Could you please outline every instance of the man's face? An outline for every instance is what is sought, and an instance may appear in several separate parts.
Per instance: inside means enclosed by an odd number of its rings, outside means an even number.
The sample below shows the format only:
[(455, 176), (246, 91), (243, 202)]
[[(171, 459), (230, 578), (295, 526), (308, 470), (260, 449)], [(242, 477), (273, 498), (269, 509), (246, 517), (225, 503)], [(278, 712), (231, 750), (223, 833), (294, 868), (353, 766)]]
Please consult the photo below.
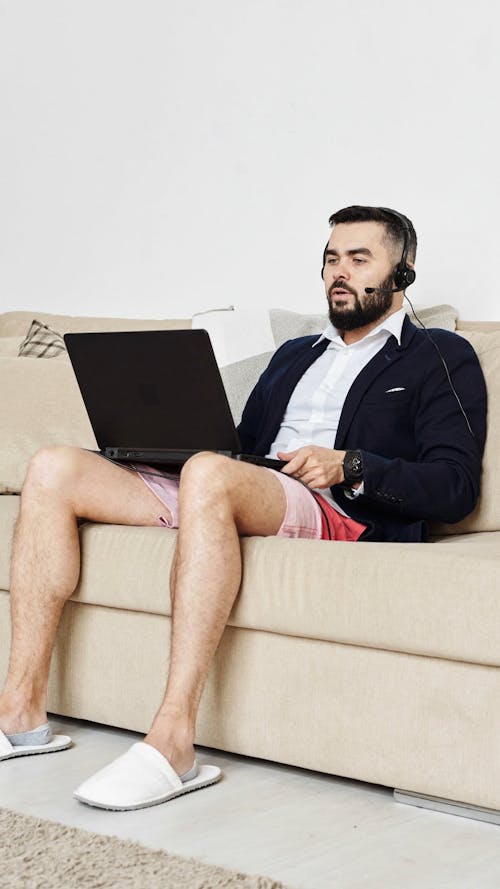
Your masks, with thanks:
[(381, 223), (369, 221), (352, 223), (339, 223), (334, 226), (326, 251), (326, 259), (323, 273), (331, 323), (340, 330), (353, 330), (376, 322), (401, 304), (401, 294), (382, 293), (377, 291), (371, 294), (364, 293), (367, 286), (389, 291), (393, 286), (393, 272), (397, 259), (391, 252), (385, 237), (385, 227)]

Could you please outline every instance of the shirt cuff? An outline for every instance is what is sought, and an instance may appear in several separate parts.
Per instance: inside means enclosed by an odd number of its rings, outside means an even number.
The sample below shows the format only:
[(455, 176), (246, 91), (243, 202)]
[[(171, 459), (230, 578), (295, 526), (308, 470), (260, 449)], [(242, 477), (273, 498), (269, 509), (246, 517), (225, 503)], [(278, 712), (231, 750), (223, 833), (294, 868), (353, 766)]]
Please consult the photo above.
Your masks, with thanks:
[(352, 488), (344, 490), (344, 495), (349, 499), (353, 500), (357, 498), (364, 493), (364, 481), (362, 480), (358, 488)]

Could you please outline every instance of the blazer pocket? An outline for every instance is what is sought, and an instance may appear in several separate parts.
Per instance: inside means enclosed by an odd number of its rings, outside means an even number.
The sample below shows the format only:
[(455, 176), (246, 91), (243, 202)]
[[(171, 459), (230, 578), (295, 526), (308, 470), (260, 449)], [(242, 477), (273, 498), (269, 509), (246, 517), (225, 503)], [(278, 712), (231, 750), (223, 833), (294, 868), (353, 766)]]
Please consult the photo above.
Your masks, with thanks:
[(366, 396), (362, 401), (363, 405), (375, 410), (395, 410), (407, 408), (411, 402), (412, 398), (409, 392), (405, 391), (400, 391), (379, 393), (378, 395)]

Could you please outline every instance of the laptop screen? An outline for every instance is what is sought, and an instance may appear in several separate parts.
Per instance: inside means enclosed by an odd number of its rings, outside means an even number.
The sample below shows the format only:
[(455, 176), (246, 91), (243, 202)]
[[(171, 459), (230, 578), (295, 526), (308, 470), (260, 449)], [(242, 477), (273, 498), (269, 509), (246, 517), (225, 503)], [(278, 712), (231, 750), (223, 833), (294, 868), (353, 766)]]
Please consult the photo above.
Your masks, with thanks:
[(202, 330), (162, 330), (154, 331), (65, 334), (64, 338), (80, 389), (99, 448), (103, 450), (107, 447), (169, 448), (175, 449), (239, 451), (240, 445), (221, 377), (207, 331)]

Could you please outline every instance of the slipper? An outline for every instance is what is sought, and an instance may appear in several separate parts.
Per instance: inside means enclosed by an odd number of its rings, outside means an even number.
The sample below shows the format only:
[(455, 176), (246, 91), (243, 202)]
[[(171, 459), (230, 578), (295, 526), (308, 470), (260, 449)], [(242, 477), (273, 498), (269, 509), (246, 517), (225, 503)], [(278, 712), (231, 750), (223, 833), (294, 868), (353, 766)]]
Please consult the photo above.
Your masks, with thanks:
[(0, 729), (0, 761), (26, 755), (57, 752), (57, 751), (66, 749), (72, 745), (72, 741), (70, 737), (62, 735), (52, 735), (46, 724), (30, 732), (26, 732), (12, 735), (6, 735)]
[(129, 750), (80, 785), (73, 794), (76, 799), (91, 806), (107, 809), (121, 811), (133, 810), (157, 805), (191, 791), (196, 790), (214, 783), (220, 779), (222, 773), (218, 767), (206, 765), (198, 766), (196, 762), (191, 770), (182, 776), (178, 775), (164, 756), (153, 746), (144, 742), (137, 742)]

